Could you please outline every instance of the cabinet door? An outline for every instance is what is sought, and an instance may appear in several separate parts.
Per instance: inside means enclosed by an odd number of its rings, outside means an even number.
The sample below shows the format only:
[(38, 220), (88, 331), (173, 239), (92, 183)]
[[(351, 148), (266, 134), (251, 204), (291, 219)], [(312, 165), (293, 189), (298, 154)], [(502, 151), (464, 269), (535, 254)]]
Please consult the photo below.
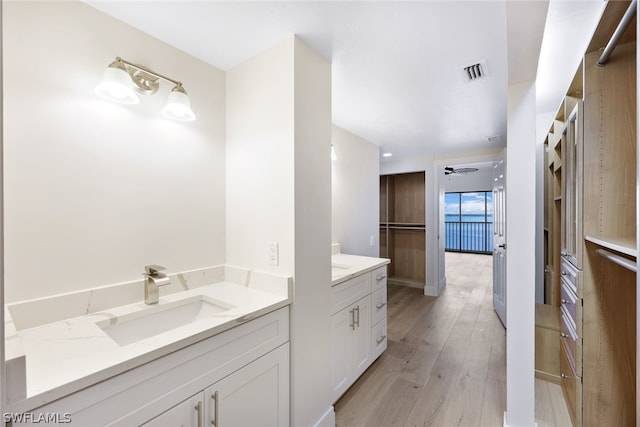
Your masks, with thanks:
[(354, 380), (360, 376), (370, 365), (371, 357), (371, 296), (369, 295), (356, 302), (353, 306), (355, 321), (355, 327), (352, 331), (351, 336), (351, 378)]
[(202, 392), (195, 395), (154, 418), (142, 425), (146, 427), (199, 427), (203, 426), (204, 408), (203, 394)]
[(289, 426), (289, 344), (286, 343), (235, 372), (205, 390), (206, 414), (206, 426), (231, 427)]
[(346, 391), (350, 384), (349, 379), (349, 371), (350, 353), (349, 351), (351, 336), (354, 326), (353, 310), (352, 307), (347, 307), (332, 316), (332, 375), (333, 397), (334, 401), (338, 399), (342, 393)]

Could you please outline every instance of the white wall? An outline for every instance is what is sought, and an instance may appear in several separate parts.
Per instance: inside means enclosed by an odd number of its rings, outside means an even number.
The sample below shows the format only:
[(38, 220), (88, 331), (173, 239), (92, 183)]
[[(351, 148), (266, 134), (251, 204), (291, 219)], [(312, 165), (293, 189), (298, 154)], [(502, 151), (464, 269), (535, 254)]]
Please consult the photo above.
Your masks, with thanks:
[[(330, 303), (331, 183), (330, 166), (331, 122), (331, 71), (328, 63), (298, 40), (292, 37), (227, 72), (227, 262), (252, 268), (294, 275), (294, 302), (291, 308), (291, 425), (313, 425), (327, 413), (332, 413), (330, 358), (326, 357), (330, 342)], [(268, 265), (267, 242), (279, 242), (279, 266)]]
[(534, 339), (535, 263), (533, 262), (535, 255), (535, 191), (536, 161), (535, 83), (528, 82), (509, 86), (508, 102), (507, 169), (507, 225), (507, 350), (507, 409), (505, 426), (534, 426), (534, 358), (535, 352)]
[[(171, 273), (223, 263), (225, 255), (224, 73), (80, 2), (4, 2), (3, 30), (4, 88), (5, 259), (6, 265), (5, 299), (9, 302), (138, 279), (145, 264), (162, 264)], [(141, 96), (140, 105), (126, 106), (111, 103), (95, 96), (93, 91), (104, 71), (117, 55), (183, 81), (198, 121), (185, 123), (166, 120), (159, 114), (171, 87), (166, 82), (153, 97)]]
[(332, 160), (332, 241), (341, 244), (342, 252), (357, 255), (379, 257), (379, 147), (339, 127), (334, 125), (332, 129), (332, 141), (336, 154), (336, 160)]
[[(264, 52), (227, 72), (226, 91), (226, 102), (227, 220), (226, 258), (229, 264), (293, 275), (294, 267), (294, 73), (293, 37)], [(279, 246), (279, 266), (270, 266), (268, 262), (268, 242), (277, 242)]]
[(292, 426), (311, 426), (320, 421), (327, 414), (330, 419), (333, 414), (331, 374), (332, 370), (331, 358), (327, 356), (327, 350), (331, 348), (331, 301), (330, 297), (331, 265), (331, 65), (297, 38), (295, 44), (295, 275), (295, 301), (291, 311), (292, 355)]

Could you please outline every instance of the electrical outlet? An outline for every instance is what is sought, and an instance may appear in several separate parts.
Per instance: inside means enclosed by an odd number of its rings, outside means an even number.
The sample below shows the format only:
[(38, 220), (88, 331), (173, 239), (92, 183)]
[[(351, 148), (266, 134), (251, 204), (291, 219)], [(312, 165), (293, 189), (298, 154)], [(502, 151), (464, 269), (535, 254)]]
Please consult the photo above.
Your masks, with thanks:
[(268, 261), (270, 266), (278, 266), (279, 264), (278, 242), (269, 242), (268, 245)]

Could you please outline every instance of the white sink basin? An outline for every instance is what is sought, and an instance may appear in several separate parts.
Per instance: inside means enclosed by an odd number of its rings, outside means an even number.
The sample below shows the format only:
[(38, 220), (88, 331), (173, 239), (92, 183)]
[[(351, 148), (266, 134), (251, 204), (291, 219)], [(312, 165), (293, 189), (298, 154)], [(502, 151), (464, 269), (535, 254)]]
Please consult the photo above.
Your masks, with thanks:
[(168, 331), (226, 311), (234, 307), (230, 305), (201, 296), (195, 296), (183, 300), (151, 306), (141, 311), (95, 323), (99, 327), (121, 347)]

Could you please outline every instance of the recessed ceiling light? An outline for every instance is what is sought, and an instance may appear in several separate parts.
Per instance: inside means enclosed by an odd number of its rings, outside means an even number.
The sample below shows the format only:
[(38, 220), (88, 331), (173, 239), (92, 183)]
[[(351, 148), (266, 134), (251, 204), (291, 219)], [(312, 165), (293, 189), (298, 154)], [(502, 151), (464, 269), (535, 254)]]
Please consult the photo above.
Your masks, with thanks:
[(385, 153), (384, 152), (382, 156), (385, 157), (391, 157), (392, 155), (392, 153), (388, 152)]

